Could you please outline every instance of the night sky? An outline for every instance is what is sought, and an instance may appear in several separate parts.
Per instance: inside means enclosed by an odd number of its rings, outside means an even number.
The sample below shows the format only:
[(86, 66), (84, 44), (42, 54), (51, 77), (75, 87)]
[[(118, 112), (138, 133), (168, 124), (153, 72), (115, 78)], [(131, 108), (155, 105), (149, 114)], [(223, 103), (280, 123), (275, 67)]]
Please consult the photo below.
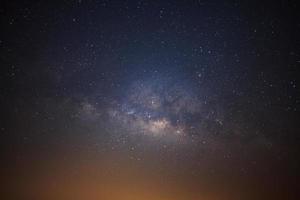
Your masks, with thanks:
[(240, 200), (266, 199), (295, 200), (300, 198), (300, 81), (300, 32), (299, 7), (295, 1), (232, 1), (180, 0), (176, 1), (134, 0), (114, 1), (104, 0), (22, 1), (9, 0), (0, 3), (0, 162), (0, 199), (87, 200)]

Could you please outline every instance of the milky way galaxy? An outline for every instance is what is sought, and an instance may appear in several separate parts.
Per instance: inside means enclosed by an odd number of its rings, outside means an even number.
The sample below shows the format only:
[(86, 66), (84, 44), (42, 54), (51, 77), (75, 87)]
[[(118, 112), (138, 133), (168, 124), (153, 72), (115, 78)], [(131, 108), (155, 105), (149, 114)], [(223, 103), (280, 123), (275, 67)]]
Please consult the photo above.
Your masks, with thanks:
[(288, 200), (299, 199), (300, 158), (299, 119), (300, 102), (299, 77), (299, 7), (295, 1), (270, 1), (166, 0), (96, 0), (26, 1), (4, 0), (0, 7), (1, 24), (0, 43), (0, 189), (0, 199), (89, 200), (249, 200), (257, 199)]
[(200, 106), (201, 108), (201, 102), (195, 95), (191, 94), (182, 88), (175, 86), (170, 83), (151, 83), (151, 81), (139, 81), (131, 85), (128, 91), (127, 96), (118, 104), (117, 108), (112, 107), (109, 113), (112, 119), (119, 121), (133, 133), (150, 135), (155, 136), (161, 136), (180, 137), (187, 136), (189, 129), (194, 127), (192, 119), (198, 117), (201, 113)]

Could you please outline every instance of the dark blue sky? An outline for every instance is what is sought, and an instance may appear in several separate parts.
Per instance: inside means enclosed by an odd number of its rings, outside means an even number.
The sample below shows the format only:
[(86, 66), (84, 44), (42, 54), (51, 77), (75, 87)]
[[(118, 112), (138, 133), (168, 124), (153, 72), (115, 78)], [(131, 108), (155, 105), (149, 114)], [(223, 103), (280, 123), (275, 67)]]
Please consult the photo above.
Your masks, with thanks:
[[(215, 177), (219, 184), (233, 173), (236, 177), (245, 176), (229, 186), (243, 185), (239, 191), (247, 190), (244, 185), (249, 177), (254, 177), (253, 184), (260, 183), (270, 189), (262, 194), (266, 199), (288, 195), (294, 196), (296, 186), (290, 176), (299, 177), (299, 123), (299, 67), (300, 63), (298, 5), (294, 1), (112, 1), (73, 1), (4, 1), (0, 7), (1, 24), (0, 43), (1, 80), (0, 91), (0, 139), (2, 160), (5, 165), (3, 173), (35, 174), (31, 171), (24, 171), (14, 163), (19, 162), (27, 166), (40, 166), (38, 160), (52, 158), (65, 170), (69, 168), (61, 160), (69, 154), (90, 156), (97, 155), (103, 159), (115, 160), (116, 166), (124, 166), (119, 157), (128, 157), (138, 162), (142, 160), (142, 168), (147, 171), (149, 162), (155, 163), (153, 171), (167, 170), (177, 175), (189, 172), (192, 176), (180, 177), (178, 181), (187, 187), (196, 187), (203, 174), (210, 174), (212, 169), (220, 172)], [(23, 179), (17, 176), (4, 182), (11, 182), (8, 188), (18, 190), (16, 183)], [(252, 199), (260, 194), (259, 189), (251, 191), (247, 198)], [(171, 163), (177, 163), (178, 168), (163, 165), (161, 160)], [(273, 191), (278, 185), (288, 185), (274, 195)], [(220, 192), (219, 185), (210, 186)], [(37, 168), (42, 172), (50, 170)], [(106, 168), (100, 162), (100, 168)], [(91, 167), (99, 165), (90, 163)]]

